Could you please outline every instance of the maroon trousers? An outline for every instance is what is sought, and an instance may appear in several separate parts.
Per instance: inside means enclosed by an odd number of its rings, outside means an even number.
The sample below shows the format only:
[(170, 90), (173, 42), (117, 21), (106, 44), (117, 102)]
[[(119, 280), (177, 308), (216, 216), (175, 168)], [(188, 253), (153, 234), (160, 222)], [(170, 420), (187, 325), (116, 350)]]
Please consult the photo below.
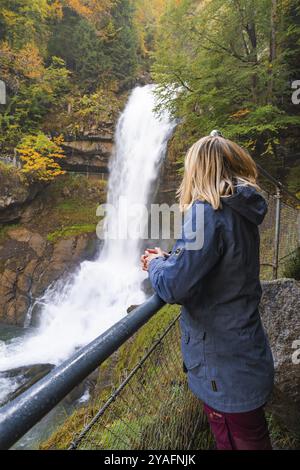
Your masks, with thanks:
[(218, 451), (219, 450), (272, 450), (267, 424), (263, 408), (262, 407), (252, 411), (243, 413), (226, 413), (220, 412), (204, 404), (204, 410), (207, 416), (210, 426), (215, 438)]

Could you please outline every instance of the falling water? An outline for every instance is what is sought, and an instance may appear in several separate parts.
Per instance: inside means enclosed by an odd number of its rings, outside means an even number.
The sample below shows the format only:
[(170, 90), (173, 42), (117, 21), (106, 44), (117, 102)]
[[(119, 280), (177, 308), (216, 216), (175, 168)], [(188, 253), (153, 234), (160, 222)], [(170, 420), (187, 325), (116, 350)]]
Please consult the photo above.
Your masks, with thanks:
[[(35, 330), (25, 337), (16, 338), (6, 343), (0, 341), (0, 372), (33, 364), (58, 364), (69, 356), (78, 348), (88, 343), (126, 315), (127, 306), (144, 302), (144, 295), (141, 286), (145, 276), (139, 266), (141, 243), (139, 239), (131, 240), (125, 239), (111, 240), (110, 235), (119, 225), (120, 229), (127, 223), (137, 229), (145, 222), (141, 213), (132, 218), (118, 206), (119, 197), (125, 199), (128, 207), (137, 204), (146, 205), (150, 196), (152, 183), (157, 178), (160, 163), (165, 153), (167, 142), (175, 125), (166, 113), (159, 118), (154, 112), (155, 100), (152, 84), (133, 90), (126, 107), (118, 122), (115, 139), (116, 149), (110, 165), (110, 176), (108, 190), (108, 201), (116, 210), (108, 209), (105, 221), (107, 234), (99, 258), (92, 262), (86, 261), (82, 263), (79, 270), (67, 284), (58, 283), (53, 289), (49, 289), (44, 297), (39, 326)], [(3, 387), (8, 385), (8, 381), (2, 378), (2, 395), (8, 392)], [(1, 375), (0, 377), (0, 400), (1, 398)]]

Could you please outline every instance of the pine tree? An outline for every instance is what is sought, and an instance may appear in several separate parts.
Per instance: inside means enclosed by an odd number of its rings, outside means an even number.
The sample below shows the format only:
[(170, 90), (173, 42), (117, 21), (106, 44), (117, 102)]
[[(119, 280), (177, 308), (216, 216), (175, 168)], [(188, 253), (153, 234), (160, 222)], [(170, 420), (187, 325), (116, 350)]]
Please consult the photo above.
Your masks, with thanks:
[(120, 80), (125, 84), (130, 84), (135, 76), (138, 64), (137, 55), (138, 44), (136, 31), (134, 25), (134, 8), (129, 0), (117, 0), (112, 11), (112, 23), (111, 40), (109, 41), (107, 49), (112, 60), (112, 70), (113, 76)]

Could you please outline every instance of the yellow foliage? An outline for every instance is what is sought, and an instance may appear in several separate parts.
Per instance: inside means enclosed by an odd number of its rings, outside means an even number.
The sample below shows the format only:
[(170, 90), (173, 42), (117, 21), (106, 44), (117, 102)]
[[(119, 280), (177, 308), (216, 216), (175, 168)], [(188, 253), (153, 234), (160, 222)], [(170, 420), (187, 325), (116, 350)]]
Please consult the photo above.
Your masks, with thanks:
[(151, 29), (155, 30), (162, 16), (170, 4), (174, 2), (177, 3), (178, 0), (172, 0), (172, 2), (167, 2), (164, 0), (135, 0), (135, 7), (136, 11), (135, 16), (135, 20), (141, 52), (145, 56), (149, 54), (149, 45), (151, 47), (147, 42), (147, 37)]
[(99, 21), (103, 15), (109, 12), (113, 2), (113, 0), (100, 0), (102, 1), (96, 0), (65, 0), (65, 2), (69, 7), (75, 11), (80, 15), (90, 20), (95, 23)]
[(247, 109), (242, 109), (231, 115), (232, 118), (236, 119), (240, 119), (246, 117), (250, 112), (250, 110), (246, 108)]
[(37, 135), (30, 135), (23, 138), (20, 144), (17, 148), (17, 151), (23, 164), (22, 171), (31, 175), (32, 177), (41, 181), (50, 181), (66, 172), (61, 169), (61, 167), (57, 160), (64, 158), (64, 153), (62, 147), (61, 147), (64, 141), (62, 136), (58, 136), (52, 140), (48, 138), (45, 134), (41, 133)]
[(3, 78), (10, 83), (13, 79), (15, 81), (20, 76), (31, 79), (40, 79), (43, 75), (45, 70), (42, 58), (38, 47), (33, 43), (27, 43), (24, 47), (19, 50), (13, 50), (7, 41), (2, 41), (0, 44), (0, 55), (1, 59), (0, 66), (0, 73)]
[(40, 54), (39, 49), (36, 45), (32, 43), (27, 43), (16, 55), (15, 66), (16, 70), (18, 70), (22, 73), (24, 77), (32, 79), (37, 79), (42, 77), (44, 72), (44, 67), (43, 60)]
[(60, 0), (55, 0), (50, 6), (50, 16), (54, 17), (55, 18), (62, 19), (63, 17), (63, 6)]
[(66, 0), (66, 4), (80, 15), (88, 17), (89, 16), (92, 14), (92, 11), (88, 5), (90, 2), (82, 0)]
[(0, 70), (1, 78), (5, 80), (5, 81), (9, 81), (9, 80), (11, 73), (11, 64), (13, 63), (14, 59), (14, 53), (11, 48), (8, 42), (7, 41), (3, 41), (1, 42), (0, 43), (0, 55), (1, 59), (0, 66)]

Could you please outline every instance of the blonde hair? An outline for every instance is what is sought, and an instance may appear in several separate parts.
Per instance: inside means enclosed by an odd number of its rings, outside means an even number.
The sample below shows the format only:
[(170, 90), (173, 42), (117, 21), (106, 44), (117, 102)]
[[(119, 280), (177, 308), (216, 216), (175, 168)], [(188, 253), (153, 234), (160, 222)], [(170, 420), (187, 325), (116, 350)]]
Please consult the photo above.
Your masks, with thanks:
[(179, 198), (180, 210), (185, 211), (197, 200), (207, 201), (215, 210), (222, 208), (221, 197), (227, 197), (234, 194), (234, 185), (249, 185), (254, 187), (258, 190), (260, 189), (256, 183), (258, 175), (256, 164), (248, 152), (235, 143), (220, 136), (209, 136), (202, 138), (189, 149), (185, 158), (185, 168), (183, 180), (177, 194)]

